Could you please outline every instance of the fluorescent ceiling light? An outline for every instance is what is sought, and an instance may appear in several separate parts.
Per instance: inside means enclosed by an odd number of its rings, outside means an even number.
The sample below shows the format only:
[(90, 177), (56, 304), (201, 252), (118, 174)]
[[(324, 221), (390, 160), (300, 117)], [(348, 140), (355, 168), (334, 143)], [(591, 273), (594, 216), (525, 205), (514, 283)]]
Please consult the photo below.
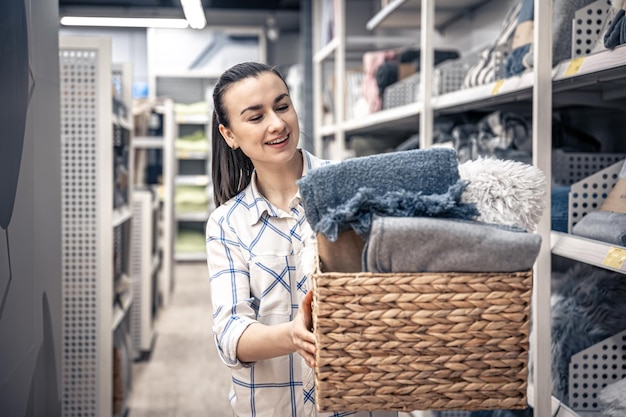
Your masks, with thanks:
[(184, 15), (191, 28), (196, 29), (203, 29), (207, 24), (204, 10), (202, 6), (201, 0), (180, 0), (183, 10)]
[(60, 23), (66, 26), (78, 26), (121, 27), (148, 27), (171, 28), (186, 28), (189, 26), (187, 21), (183, 19), (153, 18), (124, 18), (102, 17), (86, 17), (66, 16), (61, 18)]

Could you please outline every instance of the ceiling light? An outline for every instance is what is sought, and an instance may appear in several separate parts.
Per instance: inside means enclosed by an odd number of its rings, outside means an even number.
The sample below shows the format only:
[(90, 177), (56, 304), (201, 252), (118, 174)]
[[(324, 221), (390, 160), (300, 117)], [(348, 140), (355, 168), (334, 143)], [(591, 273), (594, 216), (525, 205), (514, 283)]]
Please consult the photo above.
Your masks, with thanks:
[(82, 26), (113, 27), (147, 27), (170, 28), (186, 28), (189, 26), (187, 21), (183, 19), (151, 18), (124, 18), (102, 17), (88, 17), (66, 16), (61, 18), (60, 23), (65, 26)]
[(203, 29), (206, 25), (206, 18), (204, 10), (202, 6), (201, 0), (180, 0), (183, 10), (184, 15), (191, 28), (196, 29)]

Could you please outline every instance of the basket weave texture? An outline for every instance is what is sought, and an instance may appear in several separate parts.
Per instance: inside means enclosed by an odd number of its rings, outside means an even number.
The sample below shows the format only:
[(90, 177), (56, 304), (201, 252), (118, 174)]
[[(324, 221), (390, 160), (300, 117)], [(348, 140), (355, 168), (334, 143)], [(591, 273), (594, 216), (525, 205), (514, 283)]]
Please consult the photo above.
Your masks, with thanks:
[(314, 331), (317, 342), (315, 378), (317, 407), (320, 412), (334, 411), (415, 410), (477, 410), (526, 408), (528, 344), (532, 271), (511, 273), (399, 273), (395, 274), (316, 272), (313, 276), (313, 309)]

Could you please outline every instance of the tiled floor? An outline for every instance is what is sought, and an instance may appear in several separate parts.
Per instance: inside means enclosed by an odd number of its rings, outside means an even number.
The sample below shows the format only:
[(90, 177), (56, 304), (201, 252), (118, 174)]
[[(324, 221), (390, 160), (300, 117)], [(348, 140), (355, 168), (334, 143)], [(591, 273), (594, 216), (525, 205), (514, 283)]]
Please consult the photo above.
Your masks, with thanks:
[(180, 263), (175, 266), (175, 287), (169, 306), (162, 309), (156, 323), (157, 337), (151, 357), (144, 361), (135, 363), (133, 367), (133, 388), (129, 402), (129, 417), (232, 417), (232, 412), (227, 398), (229, 389), (230, 373), (227, 367), (220, 362), (212, 338), (211, 331), (212, 321), (208, 277), (205, 263)]

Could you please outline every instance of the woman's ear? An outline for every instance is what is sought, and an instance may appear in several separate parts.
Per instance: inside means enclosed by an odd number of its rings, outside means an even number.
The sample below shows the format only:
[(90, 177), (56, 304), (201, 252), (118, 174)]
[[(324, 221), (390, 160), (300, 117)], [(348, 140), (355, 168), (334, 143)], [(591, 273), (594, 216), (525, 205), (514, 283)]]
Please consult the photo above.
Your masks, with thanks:
[(229, 147), (236, 150), (237, 146), (232, 131), (226, 127), (222, 124), (220, 124), (219, 127), (219, 131)]

